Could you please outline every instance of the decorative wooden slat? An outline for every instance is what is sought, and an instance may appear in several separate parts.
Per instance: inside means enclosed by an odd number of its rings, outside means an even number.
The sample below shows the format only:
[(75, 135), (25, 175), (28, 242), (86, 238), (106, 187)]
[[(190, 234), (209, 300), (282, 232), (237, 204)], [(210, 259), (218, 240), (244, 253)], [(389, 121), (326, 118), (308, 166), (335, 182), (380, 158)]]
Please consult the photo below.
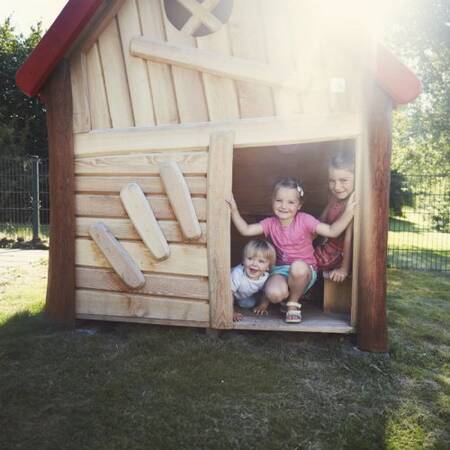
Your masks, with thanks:
[(156, 297), (149, 297), (130, 294), (124, 294), (83, 290), (76, 290), (76, 314), (96, 314), (110, 316), (149, 318), (171, 320), (178, 320), (197, 321), (204, 322), (208, 320), (209, 312), (209, 307), (207, 303), (198, 301), (190, 301), (183, 299), (171, 299)]
[[(140, 237), (129, 219), (103, 218), (79, 217), (76, 220), (76, 235), (80, 237), (87, 237), (89, 226), (100, 220), (108, 227), (117, 239), (134, 240), (140, 240)], [(158, 220), (158, 223), (165, 237), (168, 242), (183, 242), (185, 240), (180, 227), (177, 221)], [(201, 236), (195, 243), (206, 243), (206, 222), (200, 222), (201, 232)]]
[(105, 86), (100, 59), (98, 47), (98, 44), (95, 44), (86, 55), (89, 98), (89, 103), (91, 118), (91, 125), (92, 129), (96, 129), (111, 128), (111, 122)]
[[(145, 284), (135, 293), (146, 295), (152, 295), (170, 297), (178, 297), (208, 300), (209, 295), (208, 290), (208, 281), (206, 278), (179, 276), (156, 274), (144, 274)], [(122, 292), (127, 292), (129, 289), (113, 271), (109, 269), (102, 269), (82, 267), (76, 267), (76, 287), (80, 288), (109, 291)]]
[[(184, 25), (182, 29), (183, 32), (192, 36), (198, 28), (204, 23), (203, 18), (203, 14), (197, 15), (193, 14)], [(206, 13), (214, 10), (221, 0), (204, 0), (201, 4), (201, 6)], [(216, 32), (222, 26), (221, 22), (217, 29), (210, 30)]]
[(295, 73), (289, 72), (287, 73), (275, 67), (245, 59), (229, 56), (225, 56), (215, 53), (193, 48), (186, 47), (181, 45), (170, 44), (160, 41), (143, 37), (137, 37), (131, 40), (130, 51), (133, 56), (175, 65), (189, 69), (205, 72), (219, 76), (231, 78), (237, 80), (297, 90), (302, 90), (297, 81), (299, 77)]
[(113, 128), (122, 128), (134, 126), (133, 114), (130, 99), (128, 83), (126, 74), (118, 28), (116, 19), (113, 19), (99, 38), (99, 47), (107, 95), (110, 114)]
[[(201, 74), (196, 71), (176, 66), (171, 67), (177, 102), (179, 119), (181, 123), (193, 123), (204, 122), (208, 120), (208, 115), (204, 91), (201, 78)], [(189, 47), (195, 47), (195, 39), (177, 30), (167, 19), (163, 13), (167, 41), (174, 44), (180, 44)], [(162, 5), (164, 0), (160, 0)]]
[[(151, 175), (159, 175), (159, 163), (171, 160), (178, 163), (184, 174), (205, 174), (207, 171), (207, 152), (193, 152), (195, 153), (148, 154), (117, 156), (109, 156), (77, 159), (75, 162), (75, 174), (131, 174), (136, 175), (140, 174)], [(131, 137), (128, 133), (128, 139), (132, 141)], [(149, 133), (148, 137), (152, 136)]]
[[(125, 249), (132, 257), (142, 271), (199, 276), (208, 276), (207, 263), (207, 255), (205, 246), (174, 244), (170, 245), (171, 258), (158, 262), (153, 259), (150, 253), (144, 244), (137, 242), (120, 241)], [(110, 267), (110, 265), (96, 246), (94, 242), (83, 238), (78, 238), (76, 241), (76, 265), (89, 266), (104, 268)]]
[(202, 232), (194, 207), (190, 193), (182, 172), (176, 162), (170, 161), (160, 164), (160, 176), (164, 185), (169, 201), (182, 230), (184, 236), (188, 239), (194, 240), (200, 238)]
[(141, 35), (139, 16), (135, 0), (126, 2), (118, 12), (117, 18), (122, 46), (128, 83), (135, 125), (140, 126), (155, 124), (153, 108), (153, 103), (145, 61), (131, 57), (128, 49), (132, 38), (137, 35)]
[[(269, 64), (275, 67), (289, 67), (288, 72), (294, 72), (293, 57), (291, 49), (291, 39), (289, 33), (289, 24), (288, 11), (285, 7), (281, 7), (277, 0), (263, 0), (261, 2), (267, 53), (267, 59)], [(298, 94), (294, 92), (277, 87), (274, 87), (273, 92), (274, 102), (276, 114), (282, 117), (291, 116), (300, 113), (300, 107)], [(301, 78), (297, 76), (296, 83)]]
[(104, 224), (100, 222), (98, 222), (90, 226), (89, 230), (89, 234), (92, 238), (110, 265), (126, 285), (133, 289), (141, 288), (145, 282), (144, 276), (132, 258)]
[(155, 259), (160, 260), (168, 258), (170, 254), (169, 247), (152, 210), (144, 194), (137, 183), (130, 183), (123, 187), (120, 193), (120, 197), (123, 205), (130, 219), (144, 243), (147, 247)]
[(89, 107), (88, 90), (86, 66), (86, 54), (77, 51), (76, 54), (71, 57), (70, 61), (73, 109), (73, 133), (88, 132), (91, 128), (91, 121)]
[[(156, 120), (156, 124), (171, 124), (179, 122), (175, 92), (169, 65), (146, 61), (148, 73), (150, 81)], [(148, 37), (165, 40), (165, 33), (160, 1), (158, 0), (138, 0), (138, 4), (143, 34)]]
[[(131, 182), (137, 182), (145, 194), (161, 194), (165, 192), (160, 177), (152, 176), (154, 177), (116, 176), (75, 176), (75, 190), (78, 192), (104, 192), (119, 193), (123, 186)], [(190, 194), (197, 194), (206, 195), (206, 177), (202, 176), (193, 177), (187, 176), (185, 178)]]
[[(264, 43), (263, 27), (261, 25), (262, 20), (260, 0), (247, 0), (234, 2), (233, 11), (228, 22), (232, 52), (235, 57), (266, 63), (266, 51)], [(265, 86), (257, 85), (251, 83), (238, 81), (236, 84), (239, 101), (241, 118), (273, 116), (274, 112), (273, 102), (271, 89)]]
[[(231, 199), (233, 148), (233, 142), (234, 136), (233, 132), (212, 133), (209, 154), (208, 185), (208, 234), (207, 238), (208, 244), (208, 264), (210, 299), (210, 326), (215, 329), (228, 329), (233, 327), (233, 301), (231, 290), (229, 273), (230, 267), (230, 211), (226, 200)], [(221, 182), (217, 182), (220, 178)]]
[[(75, 196), (75, 208), (77, 216), (97, 217), (101, 218), (106, 217), (127, 217), (127, 214), (120, 200), (120, 196), (104, 195), (85, 195), (79, 194)], [(157, 219), (174, 220), (175, 216), (169, 202), (167, 197), (146, 197)], [(202, 221), (206, 220), (206, 200), (203, 198), (193, 198), (194, 207), (198, 218)]]
[[(207, 148), (210, 134), (216, 132), (232, 129), (236, 133), (235, 148), (252, 147), (264, 145), (281, 145), (297, 143), (321, 142), (354, 138), (361, 132), (360, 122), (356, 114), (332, 114), (328, 115), (302, 115), (289, 119), (260, 118), (231, 121), (220, 123), (206, 123), (191, 125), (181, 125), (150, 128), (140, 128), (128, 131), (120, 130), (107, 130), (75, 135), (75, 148), (76, 156), (80, 156), (142, 152), (177, 150), (197, 150)], [(96, 166), (100, 164), (106, 165), (107, 161), (115, 161), (105, 158), (83, 158), (76, 161), (77, 173), (82, 173), (82, 166)], [(142, 156), (134, 155), (138, 160), (132, 169), (141, 174), (140, 168), (144, 163), (146, 174), (148, 161)], [(182, 170), (186, 173), (185, 167), (176, 159)], [(168, 152), (164, 157), (173, 157)]]
[[(235, 86), (233, 80), (213, 75), (206, 73), (202, 73), (210, 120), (214, 121), (221, 120), (231, 120), (239, 118), (239, 106)], [(212, 51), (225, 55), (230, 55), (231, 51), (228, 36), (228, 28), (225, 24), (220, 30), (215, 33), (197, 38), (197, 44), (200, 49)]]
[[(214, 15), (209, 12), (211, 8), (205, 7), (204, 3), (199, 3), (195, 0), (177, 0), (184, 8), (192, 14), (192, 16), (200, 22), (207, 28), (212, 32), (216, 31), (223, 25)], [(192, 25), (187, 22), (183, 28), (182, 31), (188, 34), (196, 30)]]

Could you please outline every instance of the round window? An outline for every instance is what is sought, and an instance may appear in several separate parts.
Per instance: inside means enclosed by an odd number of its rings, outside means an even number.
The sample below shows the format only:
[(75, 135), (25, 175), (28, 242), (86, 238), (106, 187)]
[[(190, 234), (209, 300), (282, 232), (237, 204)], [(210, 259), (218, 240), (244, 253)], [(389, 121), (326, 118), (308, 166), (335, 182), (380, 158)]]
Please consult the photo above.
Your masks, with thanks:
[(223, 24), (227, 22), (231, 14), (233, 6), (233, 0), (164, 0), (165, 11), (168, 19), (172, 25), (180, 31), (194, 37), (204, 36), (216, 32)]

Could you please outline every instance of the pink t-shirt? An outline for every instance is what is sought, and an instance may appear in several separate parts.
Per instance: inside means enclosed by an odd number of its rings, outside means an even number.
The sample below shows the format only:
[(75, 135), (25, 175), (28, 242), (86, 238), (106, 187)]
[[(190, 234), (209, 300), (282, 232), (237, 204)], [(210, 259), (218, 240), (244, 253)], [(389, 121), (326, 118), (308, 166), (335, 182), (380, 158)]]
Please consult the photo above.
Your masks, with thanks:
[(275, 247), (277, 254), (277, 265), (286, 265), (291, 264), (297, 260), (302, 260), (316, 269), (317, 265), (312, 244), (316, 228), (320, 221), (307, 213), (299, 212), (291, 224), (287, 226), (283, 226), (278, 218), (274, 216), (264, 219), (260, 223), (263, 229), (264, 235), (270, 239)]

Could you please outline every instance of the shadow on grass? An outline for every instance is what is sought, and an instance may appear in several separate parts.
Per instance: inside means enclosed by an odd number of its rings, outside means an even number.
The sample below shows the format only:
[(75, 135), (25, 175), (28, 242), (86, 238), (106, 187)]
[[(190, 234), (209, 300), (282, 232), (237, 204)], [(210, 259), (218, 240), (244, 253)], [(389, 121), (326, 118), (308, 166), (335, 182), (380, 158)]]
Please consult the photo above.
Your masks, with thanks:
[(419, 249), (412, 248), (410, 249), (400, 249), (390, 248), (388, 251), (388, 267), (393, 267), (401, 269), (408, 269), (434, 271), (439, 271), (450, 276), (450, 252), (446, 251)]
[[(81, 322), (76, 330), (63, 330), (48, 323), (43, 315), (17, 314), (0, 327), (1, 381), (0, 448), (120, 449), (175, 448), (249, 448), (253, 449), (304, 448), (344, 449), (419, 448), (445, 442), (446, 419), (438, 376), (442, 375), (440, 364), (444, 364), (443, 341), (446, 337), (445, 300), (435, 292), (447, 292), (448, 284), (432, 279), (434, 292), (427, 291), (430, 277), (408, 277), (398, 271), (392, 282), (390, 301), (392, 351), (390, 355), (362, 353), (355, 348), (351, 337), (332, 335), (284, 334), (266, 332), (226, 332), (218, 339), (211, 338), (201, 330), (117, 323)], [(428, 292), (429, 301), (414, 302), (422, 294)], [(431, 299), (437, 303), (431, 311)]]
[(405, 219), (400, 218), (396, 217), (390, 217), (389, 220), (389, 231), (402, 232), (419, 232), (423, 230), (420, 230), (422, 229), (412, 222)]

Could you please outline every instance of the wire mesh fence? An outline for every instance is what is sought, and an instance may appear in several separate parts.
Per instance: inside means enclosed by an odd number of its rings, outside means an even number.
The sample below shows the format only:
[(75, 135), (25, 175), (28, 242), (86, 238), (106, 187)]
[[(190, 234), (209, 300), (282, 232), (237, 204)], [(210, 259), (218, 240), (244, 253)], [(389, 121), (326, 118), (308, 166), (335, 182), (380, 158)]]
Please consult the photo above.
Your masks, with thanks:
[(35, 157), (28, 158), (0, 158), (0, 239), (9, 240), (48, 240), (49, 210), (48, 167), (48, 161)]
[[(398, 191), (394, 197), (391, 184), (391, 213), (388, 246), (389, 265), (393, 267), (432, 271), (450, 272), (450, 184), (448, 174), (440, 175), (418, 175), (402, 176), (400, 181), (394, 189)], [(394, 205), (399, 198), (401, 205)]]
[[(420, 270), (450, 272), (450, 185), (449, 178), (447, 174), (430, 176), (423, 175), (394, 177), (391, 186), (391, 214), (389, 228), (388, 253), (388, 263), (390, 267), (404, 268)], [(31, 240), (37, 237), (43, 240), (48, 240), (49, 213), (48, 160), (32, 157), (30, 158), (0, 158), (0, 238)]]

